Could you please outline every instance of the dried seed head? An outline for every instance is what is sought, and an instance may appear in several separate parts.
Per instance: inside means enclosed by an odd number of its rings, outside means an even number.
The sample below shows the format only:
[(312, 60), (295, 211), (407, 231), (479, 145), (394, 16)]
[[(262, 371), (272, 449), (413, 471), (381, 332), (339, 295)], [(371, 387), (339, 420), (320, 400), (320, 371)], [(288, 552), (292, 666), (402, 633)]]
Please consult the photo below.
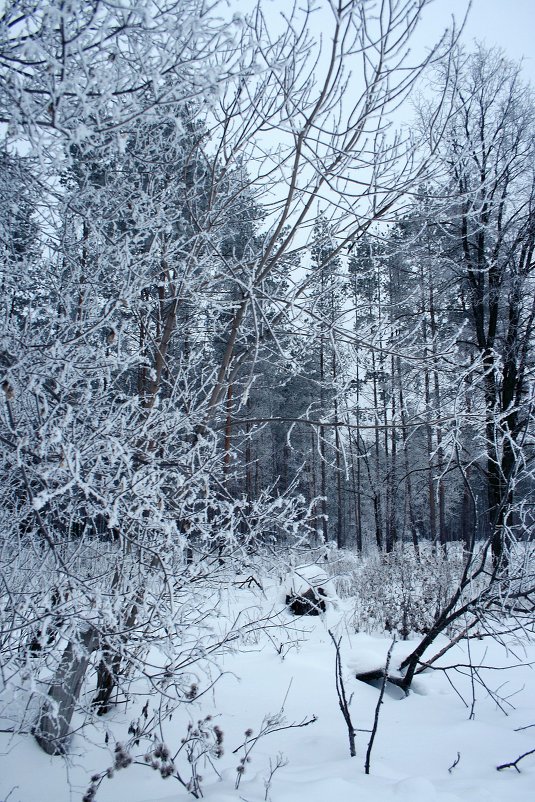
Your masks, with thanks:
[(185, 698), (189, 700), (193, 700), (197, 697), (198, 693), (198, 686), (196, 683), (192, 683), (189, 689), (185, 694)]

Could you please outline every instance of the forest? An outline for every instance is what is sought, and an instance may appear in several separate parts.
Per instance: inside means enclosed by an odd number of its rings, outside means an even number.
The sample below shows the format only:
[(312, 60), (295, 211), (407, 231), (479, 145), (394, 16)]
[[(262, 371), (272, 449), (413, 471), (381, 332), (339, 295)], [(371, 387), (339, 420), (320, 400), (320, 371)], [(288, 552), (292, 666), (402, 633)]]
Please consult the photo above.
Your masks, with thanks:
[[(506, 704), (469, 650), (485, 639), (502, 646), (526, 670), (535, 662), (534, 639), (535, 98), (520, 66), (497, 49), (461, 44), (462, 19), (420, 50), (414, 37), (433, 0), (337, 0), (228, 4), (207, 0), (5, 0), (0, 10), (0, 766), (20, 743), (27, 760), (68, 762), (101, 742), (103, 751), (79, 790), (57, 790), (51, 799), (115, 800), (113, 773), (143, 760), (162, 778), (179, 780), (169, 799), (203, 796), (203, 776), (223, 754), (223, 732), (203, 707), (224, 681), (226, 656), (270, 647), (282, 662), (310, 632), (329, 650), (337, 729), (360, 742), (351, 688), (364, 686), (371, 706), (366, 776), (385, 694), (410, 699), (427, 674), (451, 679), (463, 664), (472, 719), (478, 685), (500, 709)], [(321, 725), (300, 712), (290, 724), (281, 713), (268, 717), (252, 741), (245, 718), (237, 778), (210, 799), (301, 800), (298, 792), (274, 794), (271, 781), (284, 774), (286, 761), (278, 755), (261, 790), (239, 788), (253, 745), (275, 731), (297, 740)], [(383, 638), (380, 656), (348, 668), (343, 652), (350, 632)], [(173, 718), (189, 722), (186, 736), (169, 748), (163, 731)], [(9, 778), (0, 788), (2, 801), (30, 802)], [(535, 700), (526, 740), (503, 759), (532, 753)], [(427, 791), (410, 786), (396, 800), (434, 799)], [(127, 792), (133, 802), (161, 799), (168, 787), (136, 797), (134, 785)], [(374, 800), (390, 800), (388, 789), (376, 788)], [(498, 790), (495, 800), (525, 797)], [(468, 648), (468, 669), (455, 650)]]

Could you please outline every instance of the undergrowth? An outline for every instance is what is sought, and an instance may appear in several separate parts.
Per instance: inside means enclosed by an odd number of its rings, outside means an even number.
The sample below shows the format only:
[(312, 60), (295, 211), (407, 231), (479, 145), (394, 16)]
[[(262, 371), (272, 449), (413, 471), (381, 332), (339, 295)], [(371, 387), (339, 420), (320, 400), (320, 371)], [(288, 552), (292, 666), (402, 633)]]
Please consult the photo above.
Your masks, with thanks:
[(410, 544), (399, 544), (388, 554), (363, 557), (348, 551), (339, 552), (329, 560), (328, 568), (340, 597), (354, 599), (354, 607), (350, 622), (356, 631), (375, 632), (390, 632), (405, 640), (412, 633), (425, 633), (432, 625), (438, 613), (457, 585), (463, 569), (463, 556), (461, 547), (451, 543), (446, 554), (441, 548), (434, 548), (429, 544), (422, 544), (418, 555)]

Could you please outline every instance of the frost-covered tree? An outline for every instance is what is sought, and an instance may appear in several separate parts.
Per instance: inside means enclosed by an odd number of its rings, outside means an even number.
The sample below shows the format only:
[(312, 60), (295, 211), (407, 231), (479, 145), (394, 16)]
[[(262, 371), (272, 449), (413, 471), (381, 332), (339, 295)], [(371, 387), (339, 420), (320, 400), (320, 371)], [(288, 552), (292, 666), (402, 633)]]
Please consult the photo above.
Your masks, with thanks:
[[(9, 682), (3, 711), (19, 727), (34, 717), (37, 740), (49, 753), (65, 752), (84, 681), (96, 681), (95, 705), (103, 713), (120, 684), (148, 674), (155, 692), (164, 694), (168, 711), (185, 699), (193, 682), (192, 666), (226, 641), (196, 627), (212, 595), (212, 573), (243, 544), (243, 498), (228, 491), (235, 414), (260, 371), (262, 355), (278, 353), (292, 366), (295, 350), (283, 346), (289, 329), (305, 313), (310, 281), (293, 268), (319, 201), (326, 204), (328, 224), (338, 251), (383, 217), (420, 173), (412, 143), (387, 138), (386, 116), (440, 51), (433, 49), (421, 64), (408, 62), (407, 43), (426, 3), (392, 0), (372, 15), (367, 0), (326, 5), (332, 35), (324, 55), (309, 31), (313, 5), (298, 9), (279, 35), (272, 32), (261, 7), (227, 21), (203, 0), (68, 3), (52, 0), (42, 4), (5, 3), (0, 16), (0, 117), (5, 170), (15, 170), (22, 186), (17, 214), (1, 215), (3, 280), (10, 289), (1, 302), (17, 306), (17, 316), (3, 309), (1, 437), (5, 445), (1, 493), (3, 585), (2, 649)], [(272, 482), (260, 485), (248, 513), (247, 540), (261, 540), (267, 530), (282, 538), (306, 532), (305, 507), (298, 493), (277, 493)], [(240, 217), (260, 209), (246, 227)], [(353, 101), (346, 103), (350, 69)]]
[[(528, 457), (532, 440), (531, 381), (534, 308), (533, 303), (534, 204), (533, 141), (534, 109), (532, 92), (522, 83), (519, 68), (497, 53), (480, 47), (473, 55), (460, 54), (456, 63), (457, 79), (451, 98), (453, 113), (447, 125), (440, 152), (444, 176), (436, 194), (433, 241), (430, 254), (450, 278), (449, 302), (466, 325), (459, 337), (462, 376), (457, 405), (461, 438), (455, 442), (460, 460), (467, 466), (470, 460), (478, 462), (485, 476), (486, 494), (482, 510), (487, 520), (486, 535), (491, 543), (496, 569), (506, 560), (507, 544), (530, 531), (530, 518), (522, 514), (522, 484), (531, 480)], [(473, 456), (473, 448), (463, 453), (462, 430), (477, 425), (478, 456)]]

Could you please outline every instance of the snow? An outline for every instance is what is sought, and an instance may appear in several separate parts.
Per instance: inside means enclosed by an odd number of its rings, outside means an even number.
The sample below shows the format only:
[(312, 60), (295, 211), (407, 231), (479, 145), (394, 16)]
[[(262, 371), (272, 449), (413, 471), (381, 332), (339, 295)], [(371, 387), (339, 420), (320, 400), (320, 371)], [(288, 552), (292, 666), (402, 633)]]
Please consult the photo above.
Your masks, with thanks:
[[(240, 647), (217, 660), (222, 675), (211, 690), (164, 722), (161, 735), (173, 753), (179, 747), (189, 721), (194, 723), (210, 714), (224, 733), (224, 756), (212, 762), (219, 775), (208, 765), (198, 765), (203, 796), (209, 802), (335, 802), (506, 802), (532, 802), (535, 779), (535, 757), (528, 758), (515, 770), (496, 771), (496, 766), (534, 748), (535, 728), (518, 730), (535, 722), (534, 642), (511, 634), (501, 643), (489, 638), (470, 641), (472, 663), (486, 665), (478, 671), (485, 687), (460, 666), (469, 662), (466, 643), (458, 644), (440, 659), (439, 665), (458, 665), (447, 673), (436, 668), (418, 676), (407, 698), (396, 688), (384, 698), (368, 777), (364, 772), (365, 753), (379, 694), (378, 688), (356, 680), (355, 673), (382, 667), (392, 640), (388, 635), (353, 632), (350, 626), (352, 599), (337, 599), (322, 616), (296, 618), (280, 606), (281, 581), (262, 576), (260, 585), (238, 587), (229, 583), (223, 608), (230, 619), (244, 609), (274, 615), (280, 625), (254, 631)], [(30, 735), (0, 734), (0, 801), (7, 802), (69, 802), (82, 799), (93, 773), (103, 771), (112, 764), (115, 741), (127, 743), (129, 722), (139, 717), (146, 698), (138, 687), (127, 706), (121, 704), (97, 722), (80, 721), (67, 759), (45, 756)], [(96, 794), (97, 802), (171, 802), (191, 798), (175, 778), (164, 779), (146, 765), (132, 765), (103, 780)], [(338, 704), (334, 679), (334, 649), (329, 631), (341, 638), (343, 675), (357, 736), (357, 757), (349, 758), (347, 731)], [(252, 745), (239, 788), (235, 789), (236, 769), (245, 750), (238, 747), (258, 735), (269, 715), (282, 727), (318, 720), (303, 726), (268, 732)], [(331, 581), (322, 568), (300, 568), (291, 574), (309, 582)], [(396, 642), (392, 660), (393, 669), (411, 648), (411, 642)], [(147, 747), (142, 744), (132, 751), (141, 758)], [(176, 760), (186, 777), (189, 763)], [(269, 776), (279, 757), (283, 765)], [(244, 732), (250, 728), (254, 731), (248, 740)], [(445, 639), (434, 645), (437, 652)]]
[(336, 590), (333, 582), (328, 573), (320, 566), (314, 563), (296, 566), (285, 578), (283, 585), (284, 595), (289, 594), (301, 594), (310, 589), (314, 589), (320, 587), (325, 591), (327, 599), (333, 601), (336, 599)]

